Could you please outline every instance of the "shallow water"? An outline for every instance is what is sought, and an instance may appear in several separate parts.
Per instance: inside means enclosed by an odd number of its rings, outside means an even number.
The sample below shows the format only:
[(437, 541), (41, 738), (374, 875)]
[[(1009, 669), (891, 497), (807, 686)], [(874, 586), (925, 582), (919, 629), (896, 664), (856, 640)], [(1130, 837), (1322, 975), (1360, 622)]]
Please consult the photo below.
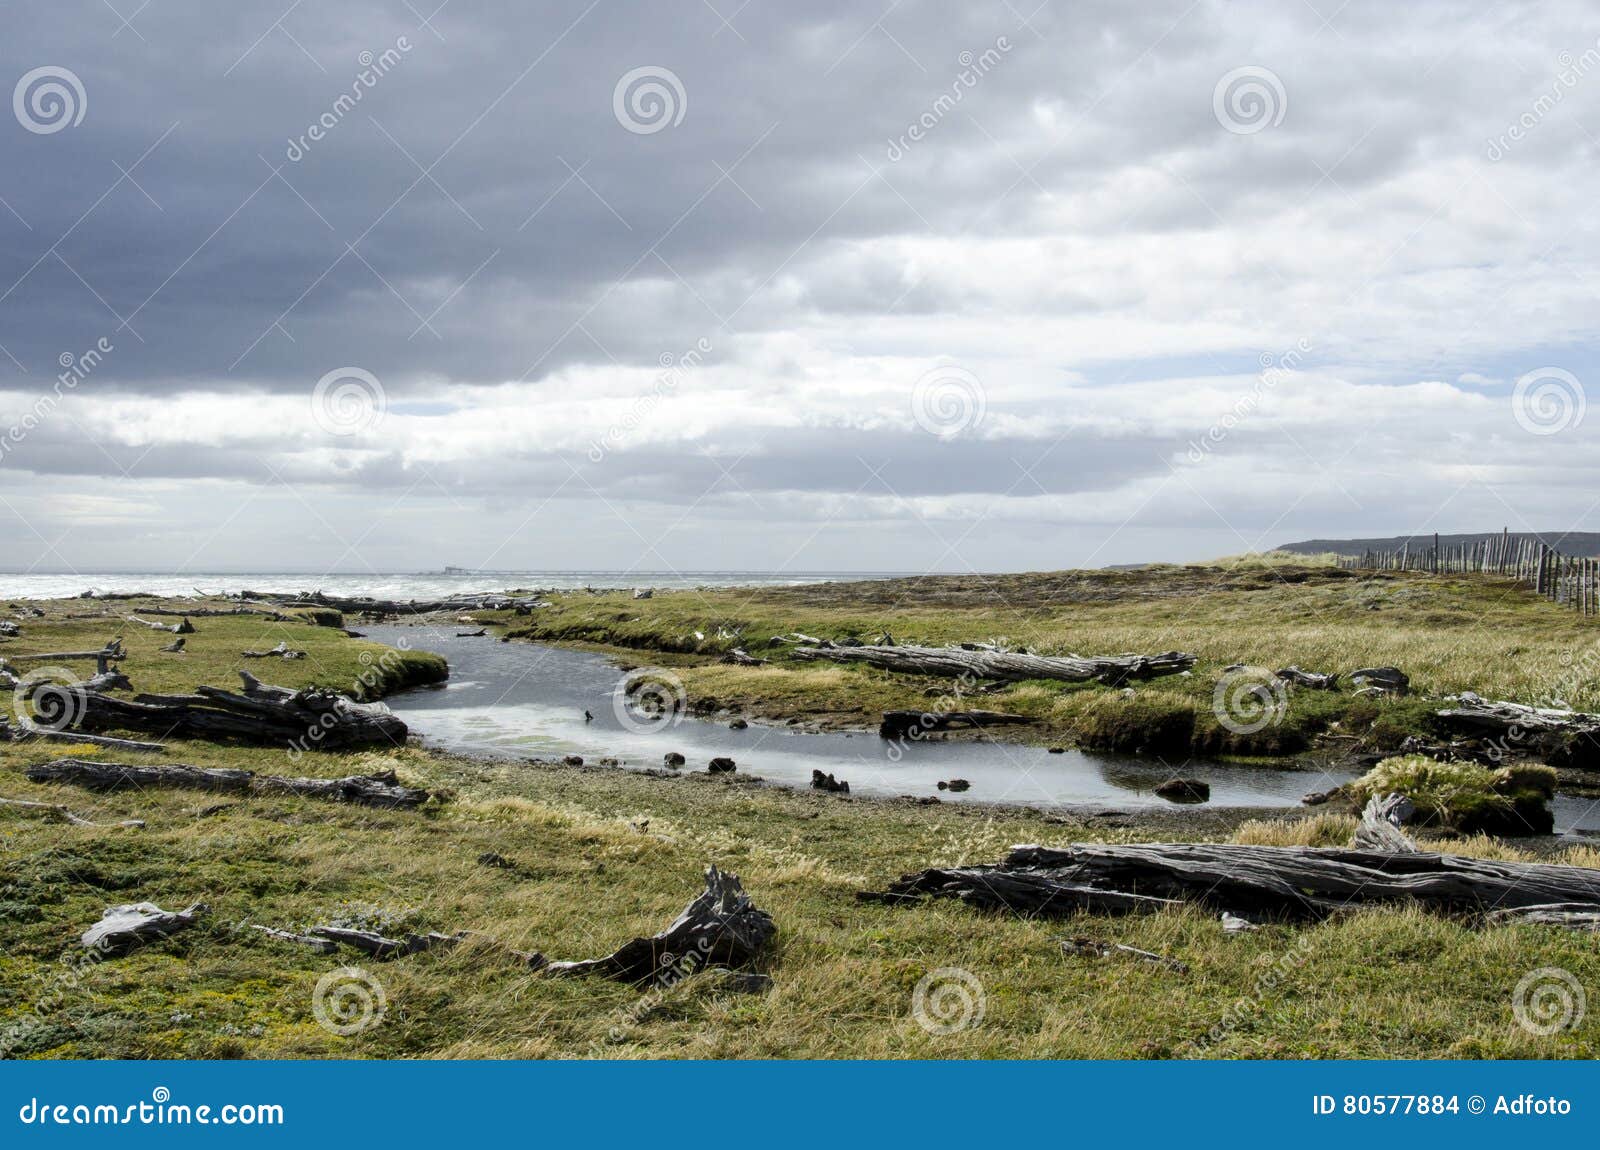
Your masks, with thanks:
[[(1278, 808), (1296, 806), (1303, 794), (1345, 783), (1351, 775), (1073, 752), (1052, 756), (1043, 748), (964, 740), (891, 743), (871, 733), (803, 733), (753, 722), (746, 730), (732, 730), (725, 723), (682, 716), (649, 722), (617, 703), (617, 687), (625, 675), (610, 659), (593, 653), (485, 638), (463, 638), (430, 627), (374, 626), (362, 628), (370, 639), (440, 653), (451, 662), (451, 678), (447, 685), (394, 695), (387, 702), (427, 744), (460, 753), (511, 758), (581, 755), (590, 761), (609, 755), (634, 768), (659, 766), (666, 751), (684, 754), (688, 769), (704, 770), (711, 756), (733, 757), (740, 771), (785, 785), (809, 786), (813, 768), (849, 781), (854, 795), (937, 795), (952, 802), (1001, 802), (1044, 807), (1092, 806), (1129, 810), (1173, 805), (1153, 793), (1153, 788), (1176, 774), (1206, 780), (1212, 787), (1211, 806)], [(973, 787), (965, 793), (938, 792), (938, 781), (964, 777)]]
[(859, 572), (771, 572), (533, 571), (475, 574), (435, 573), (396, 573), (336, 574), (320, 573), (0, 572), (0, 600), (75, 597), (86, 591), (101, 593), (148, 593), (171, 597), (247, 589), (289, 593), (320, 591), (335, 596), (404, 599), (423, 599), (501, 593), (512, 588), (551, 590), (594, 588), (706, 588), (780, 586), (893, 577), (895, 573)]

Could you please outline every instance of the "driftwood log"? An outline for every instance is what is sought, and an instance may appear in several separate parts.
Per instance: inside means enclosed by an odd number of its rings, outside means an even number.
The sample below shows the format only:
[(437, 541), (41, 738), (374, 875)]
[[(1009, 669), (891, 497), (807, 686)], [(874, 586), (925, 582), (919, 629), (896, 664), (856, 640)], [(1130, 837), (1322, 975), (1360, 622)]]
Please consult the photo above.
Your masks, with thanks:
[(1409, 693), (1409, 677), (1398, 668), (1385, 666), (1360, 669), (1350, 672), (1349, 679), (1364, 690), (1401, 695)]
[(84, 947), (105, 956), (121, 955), (147, 943), (161, 939), (192, 926), (210, 910), (205, 904), (197, 903), (180, 912), (167, 912), (151, 902), (111, 906), (104, 911), (101, 919), (82, 934), (81, 941)]
[(251, 924), (252, 929), (276, 940), (309, 947), (318, 953), (331, 954), (337, 950), (337, 943), (333, 940), (310, 935), (300, 934), (291, 931), (258, 924)]
[(1515, 748), (1559, 766), (1569, 766), (1593, 769), (1600, 766), (1600, 715), (1564, 709), (1537, 707), (1504, 701), (1489, 701), (1471, 692), (1461, 692), (1454, 706), (1436, 711), (1437, 718), (1451, 731), (1468, 736), (1496, 740), (1501, 746), (1494, 755), (1496, 761), (1505, 758), (1505, 748)]
[(884, 892), (863, 892), (858, 897), (873, 901), (903, 902), (928, 897), (953, 897), (975, 906), (1035, 916), (1062, 917), (1080, 911), (1115, 913), (1154, 910), (1189, 901), (1254, 919), (1265, 916), (1314, 921), (1347, 906), (1408, 902), (1436, 910), (1476, 912), (1566, 904), (1600, 911), (1600, 870), (1542, 863), (1493, 861), (1417, 851), (1400, 853), (1349, 848), (1276, 847), (1202, 843), (1108, 844), (1082, 843), (1062, 848), (1016, 845), (1001, 864), (927, 870), (901, 877)]
[(69, 784), (103, 792), (122, 789), (183, 788), (225, 793), (290, 794), (387, 809), (413, 809), (429, 799), (429, 791), (402, 786), (393, 771), (331, 779), (256, 775), (253, 771), (235, 768), (209, 768), (180, 764), (146, 766), (64, 758), (26, 768), (25, 776), (33, 782)]
[(713, 864), (705, 873), (706, 889), (694, 898), (672, 924), (653, 937), (632, 939), (609, 956), (590, 960), (550, 963), (546, 969), (553, 975), (600, 974), (634, 984), (653, 982), (668, 985), (692, 971), (708, 966), (742, 967), (762, 953), (777, 931), (769, 914), (754, 905), (736, 875), (723, 873)]
[(1369, 799), (1352, 841), (1352, 846), (1361, 849), (1394, 853), (1418, 853), (1420, 848), (1401, 828), (1417, 812), (1414, 804), (1404, 795), (1392, 793), (1383, 796), (1375, 795)]
[(150, 753), (160, 753), (165, 751), (165, 744), (88, 734), (80, 731), (60, 731), (26, 722), (13, 726), (5, 716), (0, 715), (0, 742), (39, 740), (94, 745), (131, 752)]
[(1600, 932), (1600, 907), (1587, 904), (1569, 904), (1560, 903), (1507, 909), (1492, 912), (1488, 917), (1489, 921), (1499, 924), (1549, 925), (1581, 930)]
[(425, 935), (407, 934), (403, 939), (390, 939), (374, 932), (327, 926), (316, 926), (311, 929), (311, 934), (336, 944), (344, 944), (360, 950), (374, 958), (382, 960), (418, 953), (429, 950), (453, 947), (469, 936), (466, 932), (450, 935), (431, 933)]
[(76, 697), (77, 711), (72, 729), (149, 731), (162, 735), (183, 735), (204, 738), (234, 738), (253, 743), (326, 749), (375, 744), (403, 745), (407, 732), (406, 723), (381, 704), (360, 703), (332, 691), (314, 688), (293, 690), (262, 683), (247, 672), (240, 671), (242, 694), (202, 685), (191, 695), (173, 696), (141, 694), (128, 701), (85, 684)]
[(1333, 690), (1337, 688), (1338, 675), (1334, 673), (1320, 673), (1306, 672), (1293, 665), (1274, 672), (1276, 678), (1305, 688), (1317, 690)]
[(1057, 939), (1065, 955), (1085, 957), (1108, 958), (1118, 954), (1163, 967), (1178, 973), (1188, 973), (1190, 968), (1187, 963), (1149, 951), (1123, 944), (1083, 937)]
[(842, 647), (799, 645), (789, 652), (794, 659), (806, 661), (858, 662), (888, 670), (944, 677), (966, 677), (1004, 681), (1044, 679), (1072, 682), (1099, 681), (1112, 685), (1184, 672), (1195, 666), (1196, 656), (1178, 651), (1149, 656), (1132, 654), (1094, 657), (1065, 656), (1055, 657), (987, 649), (968, 649), (961, 647), (871, 646)]
[(886, 739), (910, 738), (915, 739), (927, 734), (958, 729), (981, 729), (994, 726), (1030, 724), (1038, 721), (1031, 717), (987, 710), (931, 712), (899, 710), (884, 712), (879, 729), (879, 736)]
[(241, 653), (243, 658), (279, 658), (293, 660), (306, 658), (306, 651), (290, 649), (285, 641), (280, 641), (276, 646), (266, 651), (246, 650)]

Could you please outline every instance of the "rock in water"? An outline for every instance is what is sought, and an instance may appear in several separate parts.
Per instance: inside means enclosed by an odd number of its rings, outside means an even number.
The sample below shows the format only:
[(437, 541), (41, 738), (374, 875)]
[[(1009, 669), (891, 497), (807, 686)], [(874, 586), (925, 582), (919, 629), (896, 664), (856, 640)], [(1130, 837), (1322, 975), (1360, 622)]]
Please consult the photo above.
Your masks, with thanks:
[(1202, 780), (1174, 778), (1154, 787), (1155, 794), (1170, 801), (1180, 803), (1203, 803), (1210, 799), (1210, 786)]

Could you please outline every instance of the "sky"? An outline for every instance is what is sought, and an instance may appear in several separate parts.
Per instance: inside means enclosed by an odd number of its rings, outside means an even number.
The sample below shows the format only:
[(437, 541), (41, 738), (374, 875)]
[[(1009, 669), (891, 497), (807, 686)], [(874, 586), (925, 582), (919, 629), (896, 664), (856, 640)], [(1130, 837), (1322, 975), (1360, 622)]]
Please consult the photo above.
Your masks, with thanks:
[(1600, 270), (1593, 180), (1600, 143), (1600, 12), (1583, 3), (1404, 4), (1299, 0), (1286, 4), (703, 0), (672, 5), (616, 2), (13, 0), (0, 6), (0, 210), (0, 569), (363, 570), (490, 569), (993, 571), (1213, 558), (1305, 538), (1600, 527), (1600, 414), (1587, 415)]

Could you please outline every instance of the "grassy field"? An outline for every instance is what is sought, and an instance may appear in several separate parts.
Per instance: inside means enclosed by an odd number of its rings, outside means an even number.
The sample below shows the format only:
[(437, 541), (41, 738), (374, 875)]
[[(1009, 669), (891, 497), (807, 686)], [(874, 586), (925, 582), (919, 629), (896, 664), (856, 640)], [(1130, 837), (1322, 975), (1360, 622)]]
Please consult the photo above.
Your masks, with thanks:
[[(683, 677), (692, 698), (710, 706), (825, 725), (873, 725), (883, 709), (918, 708), (951, 689), (951, 681), (792, 661), (770, 638), (795, 631), (826, 638), (930, 644), (1001, 639), (1046, 654), (1188, 651), (1200, 658), (1193, 674), (1136, 684), (1130, 692), (1109, 691), (1095, 684), (1024, 683), (982, 695), (978, 705), (1036, 716), (1038, 727), (1008, 729), (1007, 737), (1129, 751), (1266, 756), (1303, 752), (1317, 733), (1336, 728), (1379, 750), (1398, 745), (1407, 734), (1433, 735), (1430, 697), (1470, 689), (1489, 697), (1539, 703), (1557, 696), (1575, 707), (1600, 710), (1600, 622), (1546, 601), (1507, 580), (1400, 573), (1363, 574), (1278, 558), (1210, 566), (992, 576), (954, 576), (762, 590), (662, 591), (645, 601), (624, 593), (558, 595), (528, 616), (499, 616), (512, 635), (544, 641), (588, 643), (645, 652)], [(1213, 714), (1213, 693), (1224, 667), (1238, 663), (1274, 669), (1291, 664), (1316, 673), (1394, 664), (1410, 674), (1416, 698), (1383, 700), (1296, 690), (1278, 720), (1249, 735), (1227, 729)], [(737, 645), (772, 661), (766, 668), (720, 666), (716, 658)]]
[[(1143, 917), (1034, 921), (945, 904), (896, 908), (857, 902), (855, 892), (927, 865), (995, 861), (1012, 842), (1236, 837), (1249, 842), (1344, 843), (1352, 824), (1339, 816), (1245, 823), (1201, 808), (1126, 820), (857, 800), (693, 773), (669, 780), (614, 770), (471, 762), (410, 747), (363, 753), (311, 752), (290, 765), (283, 750), (175, 742), (159, 757), (40, 742), (0, 747), (0, 797), (59, 803), (101, 824), (142, 818), (144, 829), (75, 826), (0, 805), (0, 1045), (17, 1057), (1446, 1057), (1594, 1057), (1600, 1050), (1596, 1015), (1546, 1037), (1517, 1024), (1514, 991), (1528, 972), (1558, 967), (1592, 990), (1600, 984), (1595, 937), (1546, 928), (1486, 927), (1405, 910), (1354, 912), (1312, 927), (1277, 925), (1237, 937), (1195, 908)], [(1137, 689), (1193, 702), (1234, 658), (1342, 670), (1361, 662), (1397, 661), (1429, 690), (1464, 684), (1527, 698), (1549, 688), (1542, 677), (1591, 640), (1588, 624), (1506, 587), (1313, 575), (1286, 586), (1251, 569), (1199, 575), (1181, 569), (1169, 578), (1101, 573), (1059, 580), (1083, 592), (1021, 606), (848, 604), (841, 589), (750, 594), (572, 595), (514, 623), (543, 637), (669, 648), (696, 690), (732, 701), (768, 677), (797, 676), (790, 704), (861, 715), (901, 688), (872, 673), (773, 667), (746, 676), (708, 663), (718, 627), (743, 626), (747, 644), (790, 630), (936, 641), (1003, 634), (1047, 648), (1092, 651), (1185, 647), (1203, 656), (1194, 680)], [(69, 600), (0, 647), (0, 656), (97, 646), (119, 630), (131, 654), (122, 667), (140, 690), (183, 690), (247, 667), (270, 681), (349, 687), (373, 667), (387, 667), (373, 694), (438, 672), (423, 656), (399, 660), (328, 627), (245, 618), (197, 619), (187, 658), (157, 652), (171, 637), (115, 623), (138, 606)], [(698, 889), (710, 862), (737, 873), (780, 931), (761, 968), (774, 979), (767, 993), (737, 993), (712, 971), (647, 994), (600, 979), (546, 979), (508, 959), (507, 948), (585, 959), (664, 926)], [(27, 782), (24, 767), (65, 754), (115, 761), (176, 762), (331, 776), (389, 768), (439, 796), (417, 812), (381, 812), (292, 797), (237, 797), (175, 790), (102, 795)], [(479, 937), (454, 951), (380, 961), (323, 955), (262, 936), (251, 924), (297, 929), (332, 920), (392, 932), (473, 930)], [(213, 909), (202, 926), (123, 958), (85, 964), (75, 939), (110, 904), (147, 900), (175, 910), (202, 900)], [(385, 1009), (360, 1033), (336, 1035), (315, 1020), (316, 987), (348, 962), (381, 988)], [(1064, 934), (1127, 943), (1187, 962), (1187, 975), (1130, 960), (1067, 957), (1055, 941)], [(969, 1025), (941, 1034), (919, 1021), (917, 987), (961, 987)], [(313, 657), (287, 662), (239, 659), (282, 638)], [(1445, 849), (1511, 856), (1517, 852), (1492, 840), (1462, 838)], [(1562, 861), (1600, 866), (1600, 852), (1577, 847)], [(1005, 706), (1045, 693), (1032, 683), (1005, 693)], [(1061, 692), (1064, 699), (1119, 697), (1098, 688)], [(1027, 609), (1039, 636), (1003, 621)], [(512, 869), (481, 864), (488, 851), (513, 861)]]

